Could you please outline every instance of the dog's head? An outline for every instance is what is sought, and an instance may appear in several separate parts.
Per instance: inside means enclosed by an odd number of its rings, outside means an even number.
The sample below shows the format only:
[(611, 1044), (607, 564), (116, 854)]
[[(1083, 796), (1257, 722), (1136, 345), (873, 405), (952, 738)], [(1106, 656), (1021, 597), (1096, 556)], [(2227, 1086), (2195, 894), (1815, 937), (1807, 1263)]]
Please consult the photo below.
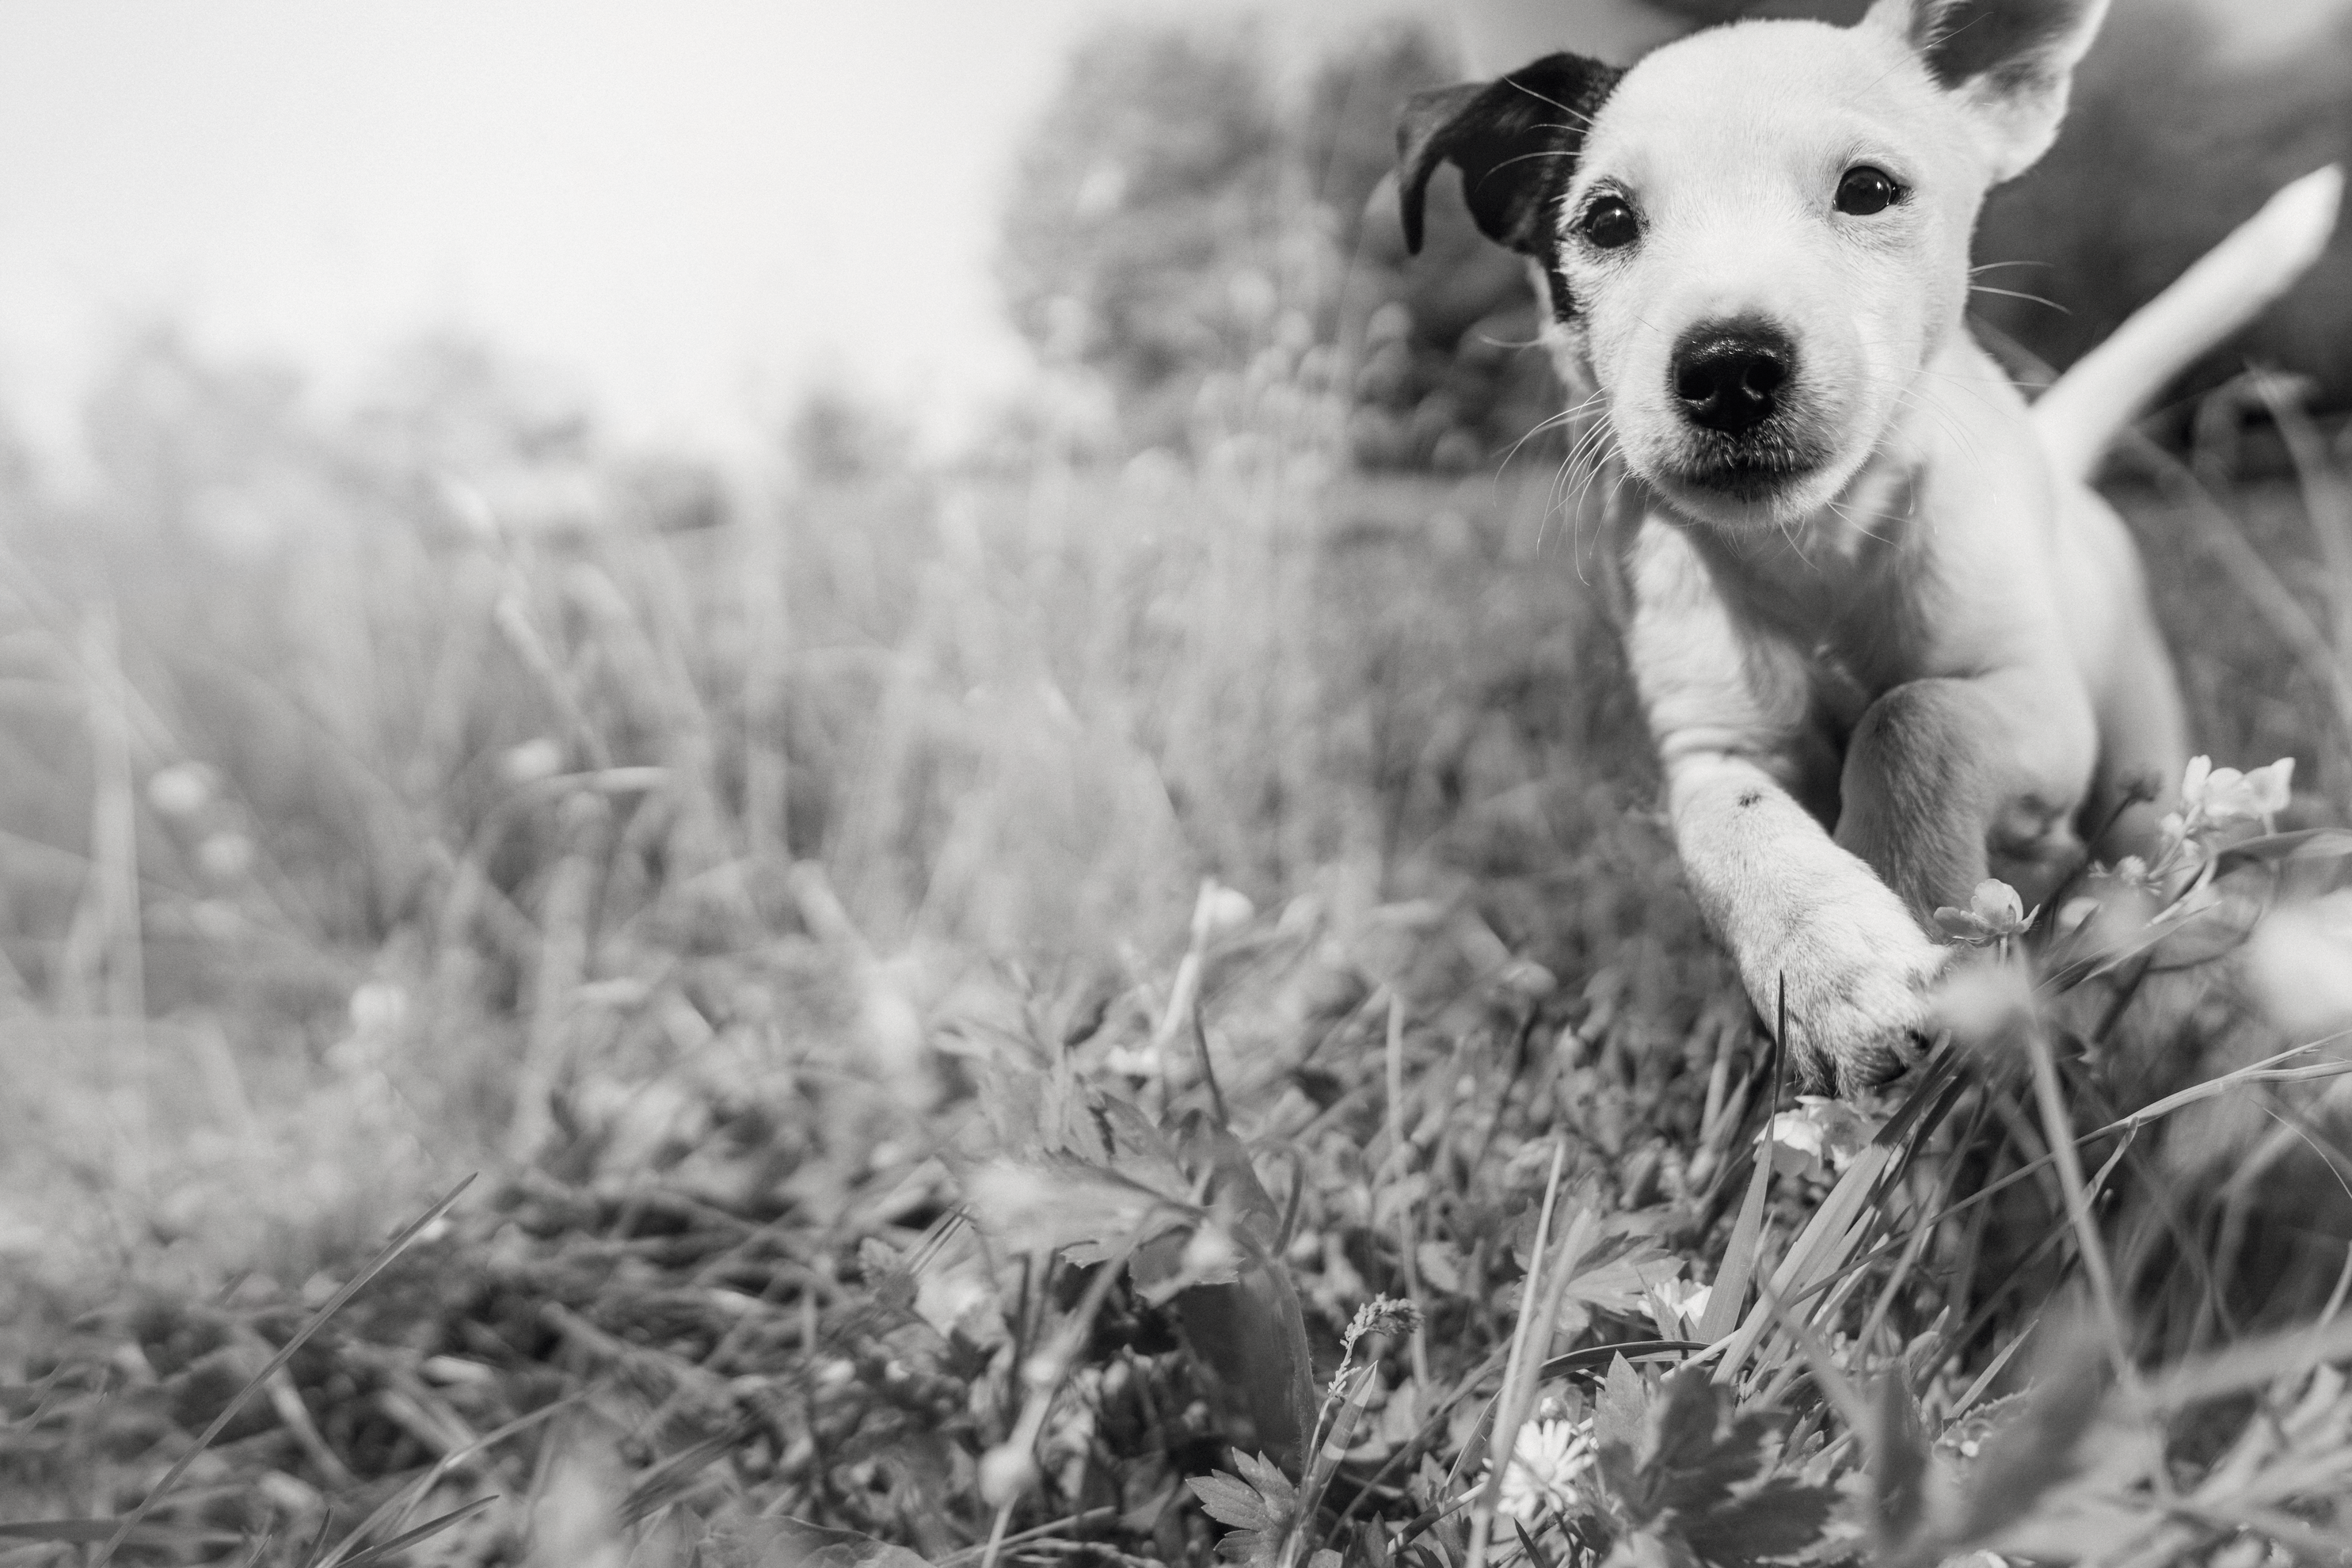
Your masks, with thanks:
[(1853, 28), (1796, 21), (1745, 22), (1703, 31), (1660, 48), (1627, 70), (1557, 54), (1498, 79), (1417, 96), (1400, 130), (1402, 211), (1409, 244), (1418, 249), (1425, 186), (1440, 162), (1458, 164), (1469, 208), (1485, 233), (1540, 264), (1570, 350), (1598, 392), (1627, 464), (1680, 510), (1724, 528), (1789, 522), (1822, 508), (1861, 471), (1965, 310), (1970, 233), (1987, 189), (2031, 166), (2055, 139), (2074, 68), (2094, 37), (2106, 0), (1883, 0)]

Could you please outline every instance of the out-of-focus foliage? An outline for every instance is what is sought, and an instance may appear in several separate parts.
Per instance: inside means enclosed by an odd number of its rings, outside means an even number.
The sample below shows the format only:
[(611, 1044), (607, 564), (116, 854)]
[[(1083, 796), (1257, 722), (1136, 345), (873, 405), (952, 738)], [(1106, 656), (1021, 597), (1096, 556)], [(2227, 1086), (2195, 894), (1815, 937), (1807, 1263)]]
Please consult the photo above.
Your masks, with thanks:
[(1397, 118), (1411, 93), (1456, 79), (1459, 70), (1425, 33), (1398, 26), (1325, 62), (1307, 97), (1306, 152), (1311, 165), (1328, 171), (1316, 187), (1335, 221), (1345, 262), (1343, 289), (1328, 323), (1353, 376), (1349, 447), (1356, 461), (1369, 468), (1473, 469), (1509, 448), (1557, 410), (1557, 384), (1536, 340), (1540, 321), (1523, 263), (1477, 234), (1450, 170), (1433, 191), (1432, 214), (1423, 254), (1408, 257), (1396, 215), (1391, 180)]
[(1105, 30), (1078, 52), (1056, 100), (1031, 136), (1004, 218), (1002, 274), (1014, 318), (1050, 364), (1086, 367), (1110, 388), (1122, 446), (1196, 446), (1205, 438), (1202, 389), (1271, 348), (1293, 354), (1312, 345), (1353, 385), (1349, 450), (1366, 467), (1467, 469), (1516, 439), (1548, 413), (1549, 374), (1533, 342), (1537, 321), (1518, 263), (1482, 241), (1447, 189), (1424, 257), (1409, 261), (1384, 190), (1394, 154), (1395, 117), (1407, 96), (1455, 76), (1449, 56), (1423, 31), (1400, 25), (1381, 27), (1318, 68), (1300, 89), (1285, 96), (1265, 76), (1255, 38), (1132, 25)]
[(1088, 366), (1110, 382), (1126, 427), (1146, 444), (1181, 440), (1202, 376), (1243, 360), (1265, 338), (1281, 304), (1276, 279), (1286, 170), (1279, 129), (1252, 37), (1245, 34), (1119, 27), (1099, 33), (1074, 53), (1059, 94), (1027, 141), (1003, 223), (1001, 274), (1014, 322), (1049, 362)]
[[(2235, 59), (2225, 47), (2227, 22), (2210, 8), (2178, 0), (2139, 0), (2113, 9), (2104, 36), (2080, 70), (2068, 122), (2042, 165), (1991, 199), (1978, 243), (1979, 260), (1998, 265), (1980, 282), (2051, 300), (2054, 305), (1979, 293), (1975, 309), (2045, 360), (2063, 366), (2096, 343), (2290, 180), (2331, 161), (2352, 160), (2352, 10), (2315, 31), (2300, 47), (2278, 57)], [(2352, 403), (2352, 232), (2345, 232), (2296, 289), (2189, 380), (2186, 391), (2204, 391), (2252, 359), (2320, 378), (2324, 406)]]

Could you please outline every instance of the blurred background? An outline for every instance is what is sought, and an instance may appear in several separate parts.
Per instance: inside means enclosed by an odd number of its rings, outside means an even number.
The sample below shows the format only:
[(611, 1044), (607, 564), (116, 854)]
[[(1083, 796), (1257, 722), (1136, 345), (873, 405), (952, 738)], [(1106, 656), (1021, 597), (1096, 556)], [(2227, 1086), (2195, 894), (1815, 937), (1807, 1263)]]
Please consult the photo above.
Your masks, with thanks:
[[(1664, 1040), (1738, 1004), (1702, 940), (1652, 818), (1648, 765), (1589, 574), (1588, 489), (1538, 425), (1558, 407), (1520, 271), (1454, 214), (1408, 262), (1384, 183), (1403, 96), (1565, 46), (1619, 58), (1736, 11), (1851, 16), (1855, 7), (1580, 0), (1155, 7), (1105, 0), (874, 0), (863, 5), (23, 0), (0, 11), (0, 1255), (34, 1272), (304, 1270), (402, 1216), (455, 1173), (500, 1161), (591, 1180), (656, 1167), (721, 1197), (825, 1175), (835, 1144), (881, 1163), (916, 1156), (876, 1130), (957, 1089), (957, 1044), (1023, 1017), (1077, 1018), (1181, 952), (1201, 886), (1370, 953), (1379, 928), (1444, 909)], [(2352, 576), (2345, 410), (2352, 404), (2352, 271), (2343, 242), (2296, 295), (2198, 371), (2113, 474), (2152, 557), (2209, 747), (2231, 763), (2297, 755), (2299, 784), (2341, 804), (2352, 728)], [(2060, 149), (1987, 214), (1980, 320), (2025, 364), (2064, 365), (2291, 177), (2352, 153), (2352, 3), (2122, 0), (2084, 74)]]

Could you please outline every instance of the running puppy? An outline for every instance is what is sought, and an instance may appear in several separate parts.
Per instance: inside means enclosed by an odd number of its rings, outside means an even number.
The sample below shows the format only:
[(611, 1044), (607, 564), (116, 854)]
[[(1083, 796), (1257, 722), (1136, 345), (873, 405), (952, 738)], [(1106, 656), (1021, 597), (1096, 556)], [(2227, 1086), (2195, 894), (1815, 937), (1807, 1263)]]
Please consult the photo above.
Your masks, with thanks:
[(2129, 533), (2084, 480), (2107, 440), (2172, 374), (2266, 304), (2314, 259), (2332, 227), (2340, 181), (2332, 170), (2297, 184), (2032, 408), (1965, 327), (1970, 238), (1985, 193), (2035, 163), (2052, 143), (2105, 0), (1883, 0), (1852, 29), (1792, 20), (1729, 24), (1666, 45), (1627, 70), (1560, 53), (1502, 79), (1417, 96), (1400, 131), (1402, 220), (1417, 250), (1427, 182), (1448, 161), (1484, 233), (1531, 258), (1552, 304), (1554, 358), (1591, 403), (1632, 500), (1612, 557), (1630, 597), (1627, 647), (1664, 768), (1674, 835), (1694, 891), (1767, 1019), (1786, 1001), (1793, 1060), (1812, 1082), (1849, 1090), (1899, 1070), (1947, 956), (1927, 922), (1992, 876), (2041, 902), (2092, 852), (2110, 860), (2147, 842), (2187, 759), (2181, 702)]

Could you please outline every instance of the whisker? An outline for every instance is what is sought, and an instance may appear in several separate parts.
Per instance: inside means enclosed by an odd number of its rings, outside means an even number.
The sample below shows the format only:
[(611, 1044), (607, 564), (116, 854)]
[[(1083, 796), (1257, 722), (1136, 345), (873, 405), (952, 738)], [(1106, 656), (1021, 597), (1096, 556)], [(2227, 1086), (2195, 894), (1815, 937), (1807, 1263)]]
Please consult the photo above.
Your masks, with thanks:
[(1970, 292), (2011, 298), (2046, 306), (2064, 315), (2074, 314), (2070, 309), (2039, 295), (1983, 285), (1970, 285)]
[(1577, 159), (1580, 154), (1580, 151), (1565, 149), (1543, 149), (1525, 153), (1498, 162), (1486, 170), (1486, 176), (1517, 163), (1538, 159), (1552, 158)]
[(1575, 405), (1545, 419), (1530, 428), (1515, 442), (1496, 467), (1498, 474), (1517, 454), (1526, 444), (1550, 428), (1565, 425), (1585, 413), (1600, 401), (1601, 395), (1596, 393)]
[(1515, 78), (1506, 77), (1503, 80), (1515, 89), (1524, 93), (1573, 119), (1580, 121), (1588, 127), (1591, 124), (1590, 118), (1575, 109), (1536, 90)]

